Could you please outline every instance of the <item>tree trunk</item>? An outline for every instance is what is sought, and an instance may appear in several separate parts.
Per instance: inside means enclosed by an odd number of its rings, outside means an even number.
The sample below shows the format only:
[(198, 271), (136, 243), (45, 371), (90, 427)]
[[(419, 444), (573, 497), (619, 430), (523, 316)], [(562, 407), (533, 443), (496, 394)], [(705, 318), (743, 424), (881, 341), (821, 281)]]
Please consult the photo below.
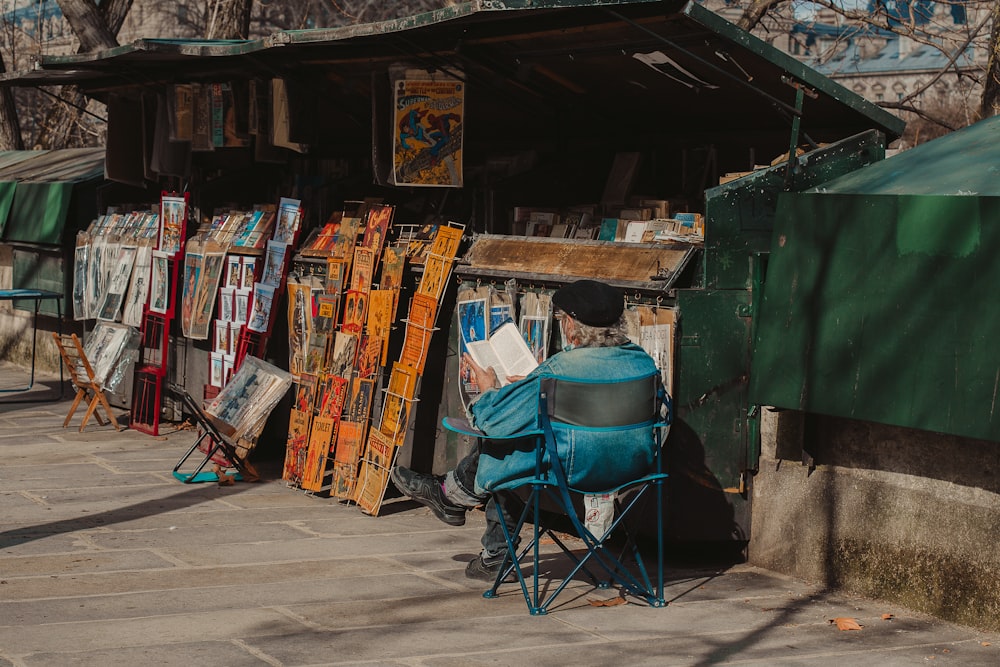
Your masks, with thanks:
[(209, 14), (205, 38), (210, 39), (247, 39), (249, 35), (249, 30), (252, 0), (218, 0)]
[(57, 0), (63, 14), (79, 41), (80, 45), (79, 52), (87, 53), (105, 48), (111, 48), (118, 45), (115, 33), (111, 31), (106, 20), (92, 0)]
[[(84, 53), (118, 46), (117, 36), (134, 0), (113, 0), (102, 2), (99, 8), (90, 0), (57, 0), (63, 13), (80, 42), (77, 53)], [(61, 148), (66, 147), (73, 132), (78, 126), (83, 110), (89, 102), (76, 86), (64, 86), (59, 93), (64, 102), (55, 102), (46, 117), (36, 143), (43, 148)]]
[[(12, 91), (11, 87), (3, 87), (0, 91), (0, 150), (23, 150), (24, 146)], [(0, 53), (0, 72), (6, 72), (6, 66)]]
[(1000, 0), (994, 2), (991, 8), (991, 15), (992, 25), (989, 45), (990, 49), (980, 108), (980, 114), (982, 118), (988, 118), (1000, 113)]

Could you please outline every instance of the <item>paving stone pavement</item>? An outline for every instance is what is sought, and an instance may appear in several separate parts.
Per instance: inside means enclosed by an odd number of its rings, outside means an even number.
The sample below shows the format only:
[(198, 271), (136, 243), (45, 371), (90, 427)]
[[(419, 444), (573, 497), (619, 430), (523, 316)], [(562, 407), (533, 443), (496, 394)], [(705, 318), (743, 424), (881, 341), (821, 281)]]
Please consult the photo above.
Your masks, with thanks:
[[(635, 601), (614, 607), (590, 604), (610, 596), (575, 581), (548, 616), (531, 617), (515, 587), (492, 601), (481, 597), (484, 585), (464, 578), (465, 563), (477, 553), (484, 515), (474, 512), (465, 528), (440, 524), (428, 510), (406, 499), (389, 500), (378, 518), (364, 515), (356, 507), (287, 487), (273, 464), (258, 483), (182, 485), (170, 472), (195, 437), (191, 430), (178, 430), (155, 437), (91, 424), (80, 434), (78, 415), (68, 429), (61, 428), (70, 400), (7, 404), (14, 394), (0, 394), (0, 666), (268, 665), (277, 666), (363, 665), (432, 666), (519, 665), (837, 665), (1000, 665), (1000, 637), (951, 624), (888, 603), (853, 597), (751, 566), (674, 565), (668, 570), (667, 607), (655, 610)], [(0, 362), (0, 387), (17, 385), (20, 368)], [(854, 618), (863, 629), (841, 632), (829, 619)], [(43, 379), (28, 398), (53, 397)]]

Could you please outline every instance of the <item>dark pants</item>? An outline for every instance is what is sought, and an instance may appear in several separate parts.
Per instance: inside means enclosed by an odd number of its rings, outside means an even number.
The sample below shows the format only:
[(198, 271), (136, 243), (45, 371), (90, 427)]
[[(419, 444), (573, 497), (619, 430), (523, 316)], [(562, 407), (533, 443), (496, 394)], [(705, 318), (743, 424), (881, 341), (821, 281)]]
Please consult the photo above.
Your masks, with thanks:
[[(448, 493), (448, 499), (462, 505), (485, 504), (486, 526), (481, 542), (485, 551), (488, 556), (498, 556), (506, 551), (507, 546), (500, 521), (503, 516), (509, 531), (513, 531), (516, 526), (517, 515), (524, 506), (514, 493), (502, 491), (495, 494), (475, 494), (475, 481), (480, 455), (480, 449), (477, 445), (472, 451), (459, 462), (454, 470), (449, 474), (450, 480), (446, 481), (446, 491), (450, 483), (457, 485), (459, 493)], [(515, 536), (515, 545), (519, 542), (519, 538)]]

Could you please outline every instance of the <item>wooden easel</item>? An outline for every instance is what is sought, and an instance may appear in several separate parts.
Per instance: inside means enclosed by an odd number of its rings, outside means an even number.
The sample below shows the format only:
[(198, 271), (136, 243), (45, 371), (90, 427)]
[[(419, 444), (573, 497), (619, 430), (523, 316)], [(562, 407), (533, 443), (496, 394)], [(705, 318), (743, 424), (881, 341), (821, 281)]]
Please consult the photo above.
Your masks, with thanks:
[(97, 410), (98, 406), (103, 407), (110, 422), (118, 432), (121, 428), (111, 411), (110, 405), (87, 357), (80, 341), (76, 334), (66, 334), (52, 333), (61, 357), (69, 373), (72, 384), (76, 390), (76, 395), (63, 425), (67, 427), (78, 406), (86, 398), (88, 402), (88, 407), (80, 426), (81, 433), (84, 429), (92, 414), (102, 427), (105, 423)]

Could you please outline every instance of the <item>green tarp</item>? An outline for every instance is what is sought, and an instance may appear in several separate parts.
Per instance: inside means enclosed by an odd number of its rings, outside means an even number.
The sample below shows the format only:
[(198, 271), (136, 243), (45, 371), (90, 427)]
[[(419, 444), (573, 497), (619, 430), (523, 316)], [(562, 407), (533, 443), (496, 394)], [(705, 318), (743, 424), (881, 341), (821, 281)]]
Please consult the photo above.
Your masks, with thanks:
[(759, 319), (752, 366), (751, 399), (757, 403), (1000, 442), (1000, 416), (997, 411), (1000, 370), (995, 351), (1000, 335), (1000, 311), (996, 307), (996, 287), (1000, 282), (1000, 186), (996, 177), (1000, 160), (1000, 117), (996, 117), (847, 175), (807, 192), (780, 196), (774, 238)]
[(0, 238), (4, 241), (60, 245), (63, 240), (63, 233), (74, 184), (104, 177), (104, 148), (86, 148), (47, 151), (28, 151), (0, 154)]

